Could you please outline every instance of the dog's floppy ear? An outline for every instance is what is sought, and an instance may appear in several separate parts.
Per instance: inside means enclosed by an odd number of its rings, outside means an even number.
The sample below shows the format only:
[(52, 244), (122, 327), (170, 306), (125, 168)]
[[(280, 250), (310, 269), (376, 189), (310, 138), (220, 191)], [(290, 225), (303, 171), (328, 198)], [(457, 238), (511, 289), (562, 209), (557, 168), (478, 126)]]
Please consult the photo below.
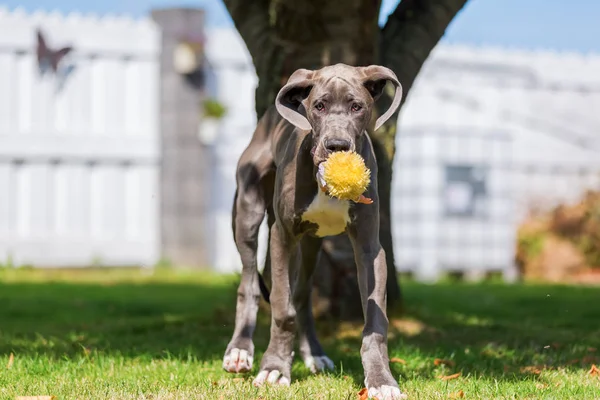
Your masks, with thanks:
[(395, 93), (394, 98), (390, 107), (386, 112), (377, 119), (375, 126), (375, 130), (381, 127), (395, 112), (398, 108), (401, 102), (403, 92), (402, 87), (396, 75), (391, 69), (381, 66), (372, 65), (374, 66), (363, 67), (362, 71), (365, 77), (363, 83), (365, 87), (369, 92), (375, 101), (380, 97), (388, 81), (392, 83), (395, 87)]
[(275, 101), (276, 107), (281, 116), (294, 125), (303, 130), (311, 130), (312, 128), (306, 117), (302, 114), (300, 109), (303, 101), (308, 95), (313, 86), (312, 78), (313, 71), (303, 69), (299, 69), (292, 74), (288, 80), (288, 82), (279, 92)]

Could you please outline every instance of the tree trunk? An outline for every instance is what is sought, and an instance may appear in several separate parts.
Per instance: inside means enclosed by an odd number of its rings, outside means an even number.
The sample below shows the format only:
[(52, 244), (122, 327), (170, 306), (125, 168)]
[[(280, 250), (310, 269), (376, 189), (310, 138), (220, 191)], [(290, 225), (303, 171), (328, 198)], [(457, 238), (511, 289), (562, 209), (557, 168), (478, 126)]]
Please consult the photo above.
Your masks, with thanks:
[[(396, 74), (403, 87), (403, 104), (423, 64), (444, 33), (448, 25), (468, 0), (402, 0), (395, 10), (390, 16), (380, 35), (379, 47), (380, 45), (379, 63), (392, 69)], [(380, 239), (385, 250), (387, 264), (394, 266), (393, 273), (396, 273), (393, 247), (391, 213), (393, 166), (398, 115), (402, 105), (391, 119), (374, 134), (373, 141), (378, 162), (378, 177), (380, 204)], [(388, 280), (388, 297), (390, 305), (402, 305), (401, 293), (395, 281)], [(388, 93), (378, 104), (380, 114), (391, 105), (392, 96)]]
[[(336, 63), (359, 65), (381, 64), (392, 68), (398, 76), (406, 96), (422, 64), (443, 33), (448, 24), (466, 0), (402, 0), (382, 31), (378, 27), (380, 0), (345, 0), (341, 1), (305, 0), (224, 0), (238, 30), (244, 39), (253, 59), (259, 81), (256, 93), (256, 108), (258, 117), (273, 103), (278, 91), (297, 68), (317, 69)], [(332, 314), (346, 319), (362, 317), (353, 253), (349, 239), (345, 235), (325, 239), (319, 255), (315, 281), (321, 300), (326, 301)], [(391, 227), (391, 195), (392, 167), (397, 114), (372, 136), (377, 161), (380, 205), (380, 239), (385, 250), (388, 267), (388, 306), (401, 298), (395, 266)], [(380, 111), (389, 106), (391, 98), (383, 98)], [(265, 275), (269, 283), (270, 267), (268, 261), (265, 266)]]
[(257, 91), (257, 115), (262, 115), (267, 108), (273, 104), (278, 91), (292, 73), (299, 68), (316, 69), (336, 63), (343, 63), (351, 65), (370, 65), (377, 59), (379, 32), (377, 21), (379, 9), (379, 0), (344, 0), (343, 7), (336, 1), (308, 0), (272, 0), (270, 11), (272, 30), (271, 35), (273, 48), (278, 57), (259, 73), (259, 85)]

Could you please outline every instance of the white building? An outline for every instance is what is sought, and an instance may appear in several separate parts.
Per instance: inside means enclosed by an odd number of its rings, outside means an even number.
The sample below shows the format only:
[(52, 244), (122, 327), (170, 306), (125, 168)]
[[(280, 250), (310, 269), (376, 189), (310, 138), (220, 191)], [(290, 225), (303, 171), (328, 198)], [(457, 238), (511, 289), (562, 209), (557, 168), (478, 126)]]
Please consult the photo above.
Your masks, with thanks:
[[(434, 50), (415, 83), (400, 116), (394, 172), (393, 215), (397, 264), (398, 270), (413, 271), (423, 279), (433, 279), (442, 270), (466, 270), (475, 275), (487, 270), (504, 271), (509, 278), (514, 275), (515, 227), (532, 207), (549, 207), (561, 202), (575, 201), (587, 189), (600, 189), (600, 117), (594, 112), (600, 105), (600, 56), (510, 49), (466, 47), (440, 44)], [(216, 96), (231, 108), (214, 145), (215, 160), (214, 195), (215, 206), (214, 267), (222, 271), (238, 270), (239, 263), (230, 228), (230, 215), (235, 186), (233, 180), (237, 159), (249, 140), (255, 125), (253, 89), (257, 83), (249, 55), (236, 30), (211, 30), (208, 56), (216, 71)]]

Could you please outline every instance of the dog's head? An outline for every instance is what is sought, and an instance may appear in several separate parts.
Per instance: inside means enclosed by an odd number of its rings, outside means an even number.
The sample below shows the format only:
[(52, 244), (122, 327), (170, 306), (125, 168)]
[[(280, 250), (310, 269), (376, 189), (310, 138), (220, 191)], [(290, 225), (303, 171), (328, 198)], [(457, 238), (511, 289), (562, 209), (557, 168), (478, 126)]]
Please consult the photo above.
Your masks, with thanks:
[[(356, 151), (357, 139), (368, 130), (376, 130), (392, 116), (400, 104), (402, 96), (402, 88), (396, 76), (390, 69), (381, 66), (353, 67), (341, 63), (314, 71), (300, 69), (293, 73), (288, 82), (280, 91), (276, 99), (276, 107), (281, 116), (302, 130), (313, 130), (313, 142), (312, 155), (315, 166), (325, 161), (330, 153), (336, 151)], [(391, 82), (395, 87), (395, 94), (391, 107), (372, 125), (372, 115), (376, 102), (382, 94), (387, 82)]]

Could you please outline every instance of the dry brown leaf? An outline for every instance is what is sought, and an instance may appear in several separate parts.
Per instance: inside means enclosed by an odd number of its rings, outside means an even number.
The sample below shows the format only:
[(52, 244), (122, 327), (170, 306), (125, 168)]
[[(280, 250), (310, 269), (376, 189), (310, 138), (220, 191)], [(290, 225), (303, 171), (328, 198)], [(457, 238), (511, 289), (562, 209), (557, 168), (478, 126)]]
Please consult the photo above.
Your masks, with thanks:
[(399, 363), (405, 365), (407, 362), (403, 359), (396, 357), (394, 357), (390, 359), (390, 363)]
[(367, 388), (363, 388), (358, 392), (358, 396), (359, 400), (368, 400), (368, 390)]
[(530, 373), (538, 375), (541, 374), (542, 370), (539, 366), (525, 366), (527, 367), (523, 367), (519, 370), (523, 373)]
[(591, 376), (598, 376), (600, 379), (600, 369), (594, 364), (588, 372)]
[(460, 391), (449, 394), (448, 398), (451, 399), (465, 398), (464, 397), (465, 395), (463, 390), (458, 390)]
[(459, 372), (454, 374), (446, 376), (441, 376), (440, 379), (444, 381), (452, 380), (457, 378), (461, 376), (461, 373)]
[(11, 352), (9, 358), (6, 368), (9, 369), (11, 368), (14, 362), (14, 354), (12, 353)]
[(18, 396), (17, 395), (16, 400), (53, 400), (57, 398), (54, 396)]
[(597, 350), (597, 348), (593, 347), (588, 347), (587, 350), (589, 352), (596, 352)]
[(455, 366), (455, 362), (451, 360), (448, 360), (436, 358), (434, 361), (434, 365), (436, 366), (443, 365), (451, 367)]

